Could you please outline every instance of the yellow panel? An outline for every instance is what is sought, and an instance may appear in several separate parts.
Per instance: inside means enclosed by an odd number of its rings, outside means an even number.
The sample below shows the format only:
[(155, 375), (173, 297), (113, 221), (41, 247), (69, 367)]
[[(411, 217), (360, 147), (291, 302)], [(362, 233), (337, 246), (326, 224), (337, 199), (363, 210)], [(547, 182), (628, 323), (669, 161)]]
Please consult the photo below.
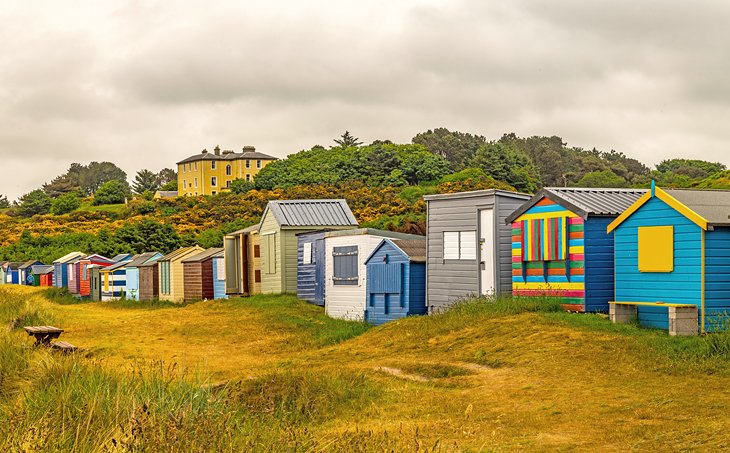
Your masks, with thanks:
[(638, 267), (640, 272), (673, 272), (674, 238), (673, 226), (657, 226), (653, 227), (638, 227)]

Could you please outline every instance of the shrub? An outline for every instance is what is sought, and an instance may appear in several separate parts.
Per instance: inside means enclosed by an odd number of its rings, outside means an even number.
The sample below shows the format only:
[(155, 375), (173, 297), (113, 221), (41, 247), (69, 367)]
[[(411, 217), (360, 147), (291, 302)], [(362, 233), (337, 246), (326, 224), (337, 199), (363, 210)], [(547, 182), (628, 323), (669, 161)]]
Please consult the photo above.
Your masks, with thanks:
[(57, 198), (53, 201), (50, 210), (52, 214), (56, 215), (60, 215), (69, 213), (78, 209), (81, 205), (81, 201), (76, 194), (72, 193), (68, 193)]
[(124, 182), (117, 180), (106, 181), (96, 192), (95, 191), (93, 205), (116, 204), (124, 203), (129, 192), (128, 186)]

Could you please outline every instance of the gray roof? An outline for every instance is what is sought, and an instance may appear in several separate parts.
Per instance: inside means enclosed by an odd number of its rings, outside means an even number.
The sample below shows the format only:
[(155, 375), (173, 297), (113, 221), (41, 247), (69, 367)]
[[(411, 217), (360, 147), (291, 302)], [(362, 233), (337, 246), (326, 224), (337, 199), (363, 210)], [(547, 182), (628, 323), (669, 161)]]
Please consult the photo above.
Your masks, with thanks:
[(496, 189), (487, 189), (485, 190), (481, 190), (462, 192), (426, 195), (422, 198), (426, 201), (449, 199), (472, 198), (490, 196), (504, 196), (519, 199), (526, 200), (530, 198), (529, 194)]
[(20, 266), (24, 263), (18, 262), (9, 262), (7, 265), (7, 269), (14, 270), (18, 270), (19, 266)]
[(507, 223), (511, 223), (523, 214), (543, 198), (548, 198), (584, 218), (591, 216), (600, 216), (615, 217), (621, 214), (646, 193), (648, 189), (584, 188), (543, 188), (527, 202), (505, 219)]
[(164, 191), (158, 190), (155, 194), (163, 198), (173, 198), (178, 196), (178, 191)]
[(265, 218), (266, 212), (270, 210), (281, 227), (313, 226), (357, 226), (358, 223), (344, 199), (321, 199), (319, 200), (279, 200), (269, 201), (261, 219)]
[(691, 190), (672, 189), (664, 191), (671, 196), (707, 220), (710, 225), (715, 226), (726, 226), (730, 225), (730, 191), (722, 190)]
[(325, 237), (355, 236), (358, 235), (370, 235), (393, 239), (412, 240), (418, 240), (422, 239), (425, 240), (425, 236), (421, 236), (398, 232), (368, 228), (352, 228), (354, 229), (336, 230), (328, 231), (325, 233)]
[(26, 269), (33, 266), (34, 265), (38, 264), (42, 264), (40, 261), (36, 260), (30, 260), (25, 262), (19, 266), (19, 269)]
[(249, 146), (243, 148), (243, 152), (237, 153), (230, 151), (224, 151), (218, 155), (214, 152), (202, 152), (189, 157), (177, 163), (178, 164), (182, 164), (197, 161), (228, 161), (248, 159), (261, 160), (277, 160), (277, 158), (260, 152), (256, 152), (254, 147)]
[(55, 266), (51, 265), (35, 265), (31, 266), (31, 268), (33, 275), (38, 275), (47, 274), (53, 272)]
[(111, 259), (111, 260), (116, 263), (123, 261), (129, 261), (132, 257), (132, 255), (130, 254), (119, 254), (115, 256)]
[(392, 242), (411, 259), (412, 262), (425, 263), (426, 261), (426, 251), (427, 247), (425, 237), (424, 239), (410, 240), (393, 240)]
[(203, 251), (188, 258), (182, 260), (182, 263), (188, 263), (201, 262), (206, 260), (222, 252), (223, 252), (223, 248), (210, 248)]
[(146, 263), (150, 260), (157, 255), (158, 252), (146, 252), (141, 254), (135, 255), (132, 260), (127, 263), (127, 267), (138, 267)]

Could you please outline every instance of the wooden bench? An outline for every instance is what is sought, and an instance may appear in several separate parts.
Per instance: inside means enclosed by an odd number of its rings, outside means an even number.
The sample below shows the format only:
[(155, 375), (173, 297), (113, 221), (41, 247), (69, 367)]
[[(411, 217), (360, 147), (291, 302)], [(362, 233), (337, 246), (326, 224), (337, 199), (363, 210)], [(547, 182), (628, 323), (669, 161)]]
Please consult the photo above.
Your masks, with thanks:
[(27, 327), (23, 327), (30, 337), (31, 336), (35, 337), (35, 345), (50, 346), (51, 340), (56, 339), (64, 332), (64, 330), (56, 327), (50, 326), (31, 326)]
[(56, 341), (51, 344), (51, 349), (66, 353), (71, 353), (76, 351), (77, 347), (67, 342), (63, 341)]
[(698, 307), (693, 304), (685, 304), (658, 302), (643, 302), (611, 301), (609, 304), (609, 313), (611, 321), (615, 323), (626, 323), (638, 317), (638, 306), (668, 307), (669, 335), (674, 336), (690, 336), (698, 334)]

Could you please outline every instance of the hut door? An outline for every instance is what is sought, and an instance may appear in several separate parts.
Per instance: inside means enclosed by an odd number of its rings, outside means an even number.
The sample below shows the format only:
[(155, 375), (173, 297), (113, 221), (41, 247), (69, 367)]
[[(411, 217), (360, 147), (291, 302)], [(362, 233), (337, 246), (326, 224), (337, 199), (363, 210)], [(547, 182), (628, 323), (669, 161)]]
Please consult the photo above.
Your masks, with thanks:
[(484, 209), (479, 211), (480, 245), (480, 294), (485, 295), (494, 293), (495, 285), (495, 255), (494, 220), (493, 209)]
[(324, 306), (325, 296), (325, 250), (324, 239), (316, 239), (313, 243), (313, 255), (315, 267), (315, 301), (317, 305)]

